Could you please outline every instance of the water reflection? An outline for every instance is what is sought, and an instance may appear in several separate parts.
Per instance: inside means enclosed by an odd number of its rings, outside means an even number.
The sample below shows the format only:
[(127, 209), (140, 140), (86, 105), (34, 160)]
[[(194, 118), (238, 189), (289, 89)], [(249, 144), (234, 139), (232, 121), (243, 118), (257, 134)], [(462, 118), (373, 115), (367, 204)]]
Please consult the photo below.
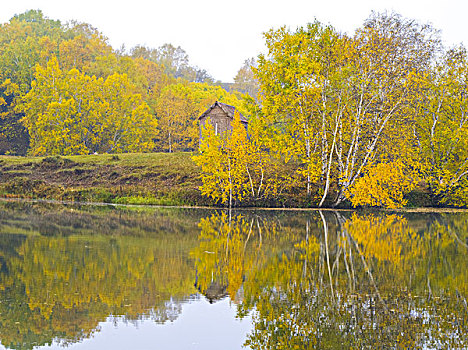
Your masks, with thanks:
[(149, 320), (165, 325), (179, 318), (185, 302), (197, 299), (198, 292), (212, 304), (228, 298), (240, 318), (253, 313), (253, 323), (244, 345), (251, 349), (376, 348), (464, 348), (468, 347), (468, 214), (403, 214), (332, 212), (241, 212), (234, 213), (181, 209), (145, 209), (62, 206), (20, 203), (0, 203), (0, 341), (7, 348), (27, 349), (54, 342), (70, 345), (93, 336), (111, 315), (126, 322)]
[(120, 315), (128, 321), (148, 318), (161, 323), (176, 319), (180, 311), (180, 303), (195, 293), (193, 265), (188, 255), (189, 251), (196, 243), (196, 223), (200, 218), (167, 211), (150, 212), (126, 211), (103, 208), (82, 210), (71, 207), (46, 207), (38, 205), (25, 205), (18, 210), (6, 206), (2, 207), (0, 245), (0, 337), (2, 344), (10, 348), (27, 349), (36, 345), (49, 344), (58, 337), (62, 343), (72, 343), (91, 336), (100, 322), (105, 321), (109, 315)]
[(385, 348), (462, 348), (467, 346), (468, 320), (466, 297), (468, 290), (467, 215), (419, 215), (407, 218), (400, 215), (373, 214), (363, 215), (334, 212), (319, 212), (308, 216), (287, 217), (279, 221), (256, 217), (235, 216), (229, 221), (227, 215), (214, 215), (201, 221), (200, 245), (192, 252), (196, 259), (199, 287), (202, 292), (208, 292), (212, 285), (222, 286), (232, 300), (238, 301), (238, 315), (242, 316), (252, 309), (256, 309), (253, 329), (245, 344), (254, 349), (300, 349), (327, 348), (331, 349), (372, 347)]

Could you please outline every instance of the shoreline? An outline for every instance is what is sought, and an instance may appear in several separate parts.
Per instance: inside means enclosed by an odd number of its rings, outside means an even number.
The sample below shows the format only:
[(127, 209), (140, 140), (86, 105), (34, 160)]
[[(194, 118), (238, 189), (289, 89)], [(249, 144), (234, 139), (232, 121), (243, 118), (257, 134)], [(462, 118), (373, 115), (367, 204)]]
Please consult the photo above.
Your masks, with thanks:
[[(424, 213), (468, 213), (468, 209), (460, 208), (440, 208), (430, 207), (408, 208), (387, 209), (385, 208), (358, 208), (354, 209), (342, 208), (306, 208), (296, 207), (292, 208), (270, 207), (232, 207), (231, 211), (268, 211), (311, 212), (325, 211), (330, 212), (371, 212)], [(46, 199), (37, 199), (13, 197), (0, 197), (0, 202), (37, 203), (64, 205), (89, 206), (98, 206), (103, 207), (108, 206), (120, 208), (118, 207), (161, 209), (187, 209), (218, 210), (227, 211), (231, 209), (224, 207), (211, 206), (167, 205), (137, 204), (105, 203), (107, 202), (87, 202)]]
[[(183, 208), (229, 210), (224, 206), (216, 205), (211, 199), (203, 196), (199, 189), (202, 183), (199, 169), (192, 160), (192, 152), (180, 152), (176, 153), (133, 153), (72, 156), (36, 157), (0, 156), (0, 197), (3, 201), (8, 200), (85, 205), (118, 206), (164, 208)], [(438, 206), (425, 191), (415, 192), (407, 207), (391, 209), (374, 207), (352, 208), (345, 206), (338, 208), (327, 207), (321, 208), (313, 206), (319, 204), (294, 193), (283, 193), (280, 198), (246, 202), (243, 206), (235, 206), (233, 210), (253, 211), (257, 210), (280, 211), (351, 211), (419, 212), (468, 212), (467, 208), (448, 207)]]

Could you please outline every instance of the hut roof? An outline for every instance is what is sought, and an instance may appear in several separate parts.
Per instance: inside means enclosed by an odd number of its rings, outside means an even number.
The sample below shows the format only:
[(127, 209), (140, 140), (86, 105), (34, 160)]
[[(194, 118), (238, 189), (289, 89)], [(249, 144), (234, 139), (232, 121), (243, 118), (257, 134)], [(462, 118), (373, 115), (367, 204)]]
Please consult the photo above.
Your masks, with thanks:
[[(199, 120), (207, 116), (214, 108), (219, 107), (231, 118), (232, 118), (233, 120), (236, 109), (234, 106), (229, 105), (217, 101), (212, 105), (198, 118)], [(246, 123), (248, 123), (248, 121), (246, 117), (245, 117), (239, 112), (241, 122)]]

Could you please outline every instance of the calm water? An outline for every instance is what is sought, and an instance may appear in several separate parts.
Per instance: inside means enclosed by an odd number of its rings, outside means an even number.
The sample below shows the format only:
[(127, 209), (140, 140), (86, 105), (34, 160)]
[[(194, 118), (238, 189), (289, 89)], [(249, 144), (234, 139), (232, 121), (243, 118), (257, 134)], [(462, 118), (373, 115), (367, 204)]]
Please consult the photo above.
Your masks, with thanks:
[(468, 348), (468, 213), (391, 214), (387, 213), (330, 212), (235, 211), (230, 214), (219, 211), (174, 209), (123, 208), (0, 202), (0, 348), (23, 349), (41, 348), (106, 349), (333, 349)]

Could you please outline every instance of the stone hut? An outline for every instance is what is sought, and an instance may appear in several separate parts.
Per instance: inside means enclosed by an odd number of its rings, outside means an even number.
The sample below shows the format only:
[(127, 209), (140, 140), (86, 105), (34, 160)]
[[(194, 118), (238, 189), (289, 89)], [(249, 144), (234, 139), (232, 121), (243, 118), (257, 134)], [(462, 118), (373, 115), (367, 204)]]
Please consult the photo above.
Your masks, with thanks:
[[(202, 130), (206, 122), (209, 120), (215, 131), (215, 134), (220, 134), (232, 130), (231, 124), (234, 118), (234, 115), (236, 111), (236, 107), (231, 106), (217, 101), (207, 109), (198, 119), (199, 123), (200, 141), (202, 140)], [(243, 115), (239, 113), (241, 121), (247, 130), (248, 125), (248, 121)]]

